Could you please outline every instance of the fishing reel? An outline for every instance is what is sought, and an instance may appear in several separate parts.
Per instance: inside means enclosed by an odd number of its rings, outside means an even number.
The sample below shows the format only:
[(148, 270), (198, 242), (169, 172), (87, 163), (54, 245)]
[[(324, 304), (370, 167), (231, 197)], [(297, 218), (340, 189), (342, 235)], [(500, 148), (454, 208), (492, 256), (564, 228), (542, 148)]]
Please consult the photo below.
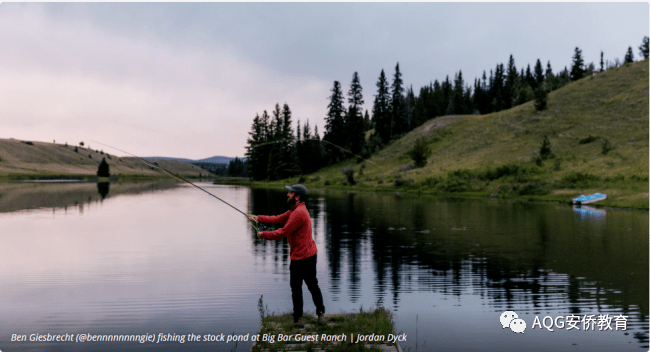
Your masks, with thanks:
[(255, 228), (256, 234), (259, 238), (260, 233), (264, 231), (265, 229), (265, 228), (264, 224), (259, 222), (260, 221), (256, 221), (253, 225), (254, 230)]

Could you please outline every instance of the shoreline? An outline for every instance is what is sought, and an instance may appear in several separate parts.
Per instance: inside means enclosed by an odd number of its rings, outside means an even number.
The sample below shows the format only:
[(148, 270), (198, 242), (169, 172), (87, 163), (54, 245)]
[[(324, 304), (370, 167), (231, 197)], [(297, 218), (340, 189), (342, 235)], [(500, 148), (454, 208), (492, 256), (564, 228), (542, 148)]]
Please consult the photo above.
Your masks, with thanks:
[[(495, 194), (488, 191), (446, 192), (442, 192), (430, 189), (414, 188), (390, 187), (372, 187), (360, 185), (320, 185), (307, 182), (301, 184), (309, 188), (324, 190), (335, 190), (342, 191), (394, 193), (398, 195), (425, 196), (457, 197), (462, 198), (473, 198), (509, 200), (519, 200), (545, 202), (551, 202), (573, 206), (572, 199), (577, 197), (581, 194), (589, 194), (597, 192), (596, 187), (591, 187), (588, 189), (557, 189), (555, 194), (541, 195), (533, 195)], [(283, 188), (285, 184), (294, 184), (301, 180), (293, 181), (289, 179), (287, 180), (273, 181), (228, 181), (222, 182), (214, 181), (215, 184), (227, 185), (246, 186), (267, 189)], [(613, 209), (646, 210), (650, 209), (649, 203), (646, 201), (645, 206), (637, 206), (632, 202), (626, 202), (615, 198), (609, 197), (601, 203), (592, 203), (587, 206), (602, 209)], [(628, 190), (624, 190), (612, 188), (601, 188), (606, 190), (600, 193), (623, 192), (620, 196), (627, 197), (640, 194)], [(643, 194), (648, 200), (648, 193)]]

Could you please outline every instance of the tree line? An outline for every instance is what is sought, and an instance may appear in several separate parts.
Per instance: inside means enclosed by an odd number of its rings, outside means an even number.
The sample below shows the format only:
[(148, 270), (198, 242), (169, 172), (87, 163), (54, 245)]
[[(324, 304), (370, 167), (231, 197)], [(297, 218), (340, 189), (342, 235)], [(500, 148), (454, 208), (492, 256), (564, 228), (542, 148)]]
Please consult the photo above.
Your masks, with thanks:
[[(436, 81), (420, 88), (417, 96), (411, 87), (405, 88), (398, 62), (390, 83), (382, 68), (375, 86), (377, 90), (372, 105), (372, 117), (362, 107), (364, 103), (363, 92), (358, 73), (354, 71), (347, 95), (347, 105), (340, 82), (334, 81), (328, 101), (324, 135), (321, 140), (316, 125), (312, 132), (307, 119), (302, 129), (298, 120), (295, 134), (292, 127), (290, 107), (285, 103), (282, 108), (277, 103), (270, 116), (267, 111), (255, 115), (247, 143), (246, 151), (248, 175), (255, 180), (274, 180), (314, 172), (323, 167), (356, 156), (358, 161), (363, 159), (427, 121), (440, 116), (468, 114), (486, 114), (511, 108), (535, 99), (535, 106), (539, 111), (545, 108), (547, 94), (571, 82), (592, 74), (635, 61), (632, 48), (628, 48), (623, 63), (617, 57), (613, 62), (605, 61), (602, 50), (599, 69), (593, 63), (585, 64), (581, 51), (577, 46), (573, 52), (571, 68), (554, 73), (550, 61), (544, 66), (538, 58), (532, 69), (529, 63), (525, 69), (516, 67), (514, 58), (511, 54), (506, 65), (499, 63), (487, 75), (486, 71), (470, 85), (465, 82), (461, 70), (454, 74), (453, 81), (447, 76), (443, 82)], [(648, 56), (648, 37), (644, 37), (638, 51), (645, 60)]]

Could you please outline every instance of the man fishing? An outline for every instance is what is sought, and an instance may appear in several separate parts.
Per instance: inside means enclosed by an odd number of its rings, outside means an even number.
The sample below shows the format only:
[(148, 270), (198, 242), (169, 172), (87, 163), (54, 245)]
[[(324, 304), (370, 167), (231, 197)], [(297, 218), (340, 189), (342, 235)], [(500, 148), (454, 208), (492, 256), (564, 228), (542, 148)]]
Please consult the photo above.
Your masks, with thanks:
[(316, 276), (317, 248), (313, 239), (311, 221), (305, 202), (307, 197), (307, 189), (303, 185), (298, 184), (284, 187), (290, 191), (287, 195), (287, 203), (291, 206), (291, 210), (276, 216), (253, 215), (249, 214), (248, 218), (252, 221), (270, 224), (280, 224), (285, 226), (274, 231), (264, 231), (257, 234), (261, 238), (272, 240), (277, 240), (287, 237), (290, 247), (290, 282), (294, 311), (294, 326), (299, 327), (304, 327), (303, 314), (302, 282), (305, 282), (312, 296), (320, 324), (324, 323), (324, 309), (322, 294)]

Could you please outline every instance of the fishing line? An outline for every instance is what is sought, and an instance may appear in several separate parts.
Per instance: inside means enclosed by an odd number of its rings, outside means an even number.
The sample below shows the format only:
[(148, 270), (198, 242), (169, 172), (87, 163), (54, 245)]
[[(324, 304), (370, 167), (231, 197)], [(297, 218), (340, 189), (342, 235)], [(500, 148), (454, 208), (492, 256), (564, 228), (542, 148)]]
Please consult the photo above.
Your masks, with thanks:
[[(173, 173), (154, 163), (150, 162), (145, 159), (125, 151), (109, 145), (96, 141), (91, 141), (119, 151), (129, 155), (138, 159), (150, 166), (155, 167), (161, 170), (168, 175), (174, 178), (178, 179), (187, 183), (199, 189), (209, 195), (219, 200), (245, 216), (250, 219), (249, 215), (240, 210), (219, 197), (184, 178), (179, 175)], [(253, 226), (258, 234), (259, 233), (259, 229), (262, 225), (257, 221)]]
[[(373, 162), (360, 156), (361, 155), (356, 154), (349, 150), (330, 142), (323, 139), (323, 140), (318, 139), (314, 138), (315, 139), (306, 139), (303, 141), (318, 141), (330, 144), (335, 147), (340, 149), (341, 150), (351, 154), (363, 160), (373, 164), (374, 165), (378, 165)], [(254, 146), (251, 147), (254, 148), (270, 144), (281, 143), (279, 142), (284, 142), (284, 140), (281, 140), (277, 141), (273, 141), (261, 143)]]

